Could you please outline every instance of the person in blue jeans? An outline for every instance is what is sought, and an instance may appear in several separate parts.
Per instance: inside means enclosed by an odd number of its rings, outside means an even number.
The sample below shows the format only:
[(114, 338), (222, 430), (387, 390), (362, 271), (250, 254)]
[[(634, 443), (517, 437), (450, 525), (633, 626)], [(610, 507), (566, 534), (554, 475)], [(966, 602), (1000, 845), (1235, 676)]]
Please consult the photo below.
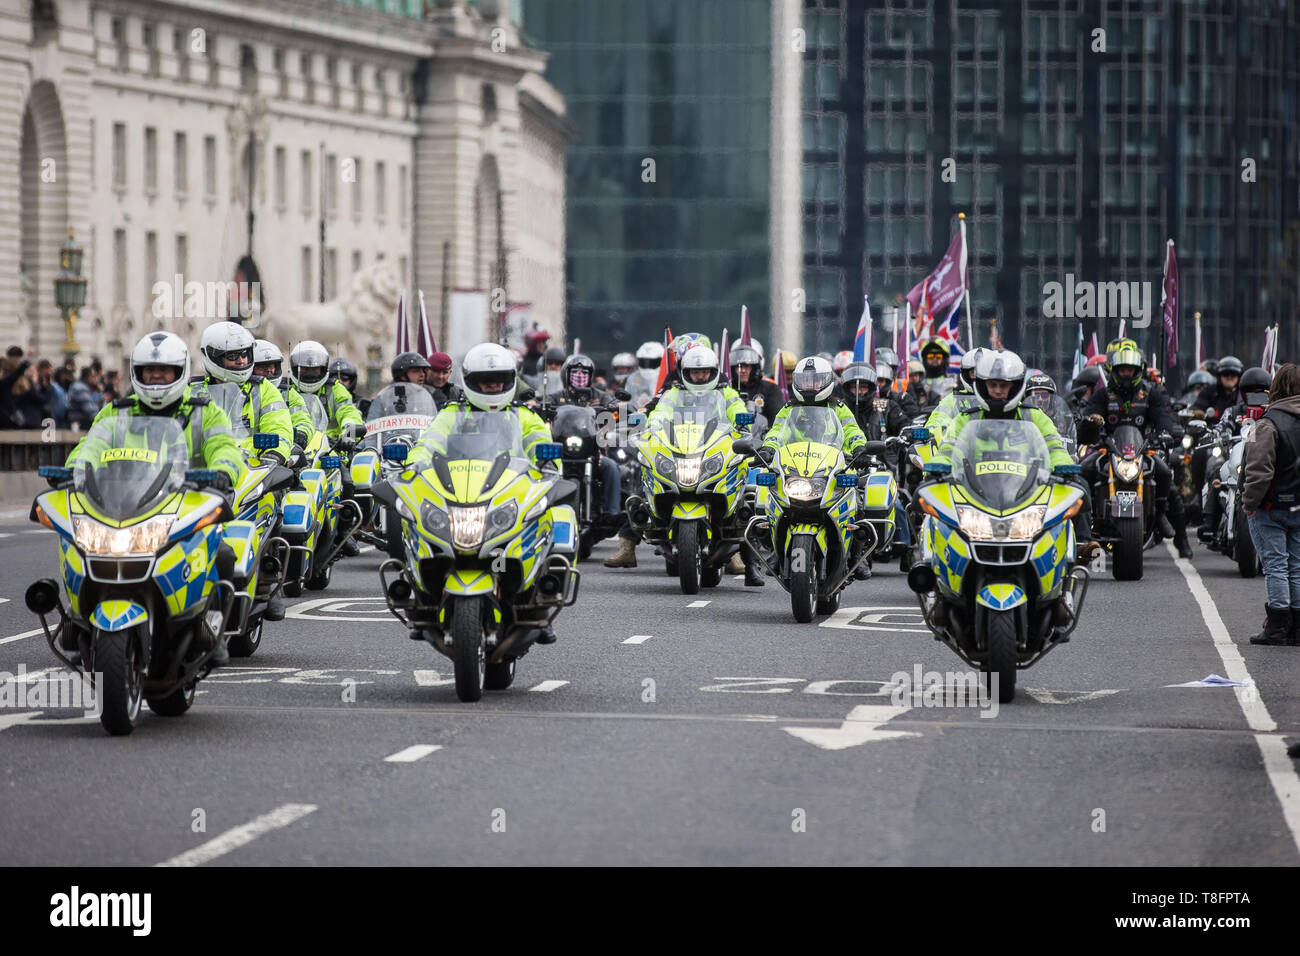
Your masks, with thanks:
[(1250, 644), (1300, 646), (1300, 534), (1300, 366), (1288, 363), (1275, 372), (1268, 394), (1268, 407), (1247, 439), (1244, 454), (1242, 504), (1248, 519), (1250, 533), (1264, 570), (1266, 593), (1266, 619), (1264, 629), (1250, 638)]

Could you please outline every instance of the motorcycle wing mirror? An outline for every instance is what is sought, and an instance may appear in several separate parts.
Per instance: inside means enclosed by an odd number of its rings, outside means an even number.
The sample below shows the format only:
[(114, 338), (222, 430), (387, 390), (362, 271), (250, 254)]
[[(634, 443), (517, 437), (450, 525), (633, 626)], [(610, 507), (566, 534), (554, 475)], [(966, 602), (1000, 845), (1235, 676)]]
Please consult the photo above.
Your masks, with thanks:
[(613, 393), (616, 400), (620, 402), (630, 402), (632, 397), (630, 393), (625, 390), (620, 389), (616, 389)]
[(751, 456), (755, 455), (755, 449), (752, 439), (748, 438), (741, 438), (732, 443), (733, 450), (742, 455)]
[(263, 433), (259, 432), (254, 435), (253, 440), (253, 447), (257, 450), (264, 450), (277, 449), (280, 444), (280, 435), (273, 433)]
[(755, 415), (750, 412), (738, 413), (735, 419), (737, 427), (747, 427), (752, 425), (755, 420)]
[(397, 495), (391, 484), (387, 481), (380, 481), (372, 486), (370, 490), (371, 496), (379, 503), (385, 507), (395, 508), (397, 503)]
[(387, 444), (383, 446), (383, 456), (384, 460), (389, 461), (403, 462), (408, 458), (409, 452), (409, 448), (405, 444), (399, 443)]
[(291, 486), (296, 481), (296, 475), (292, 468), (284, 466), (275, 466), (263, 483), (263, 494), (269, 494)]

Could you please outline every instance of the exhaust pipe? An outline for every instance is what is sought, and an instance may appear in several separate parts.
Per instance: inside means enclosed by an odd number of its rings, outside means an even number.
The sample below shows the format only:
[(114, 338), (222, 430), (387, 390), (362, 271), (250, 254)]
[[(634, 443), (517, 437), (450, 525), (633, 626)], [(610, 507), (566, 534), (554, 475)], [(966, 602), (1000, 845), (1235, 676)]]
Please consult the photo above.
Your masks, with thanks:
[(54, 611), (59, 604), (59, 590), (57, 582), (48, 578), (36, 581), (27, 588), (25, 595), (25, 602), (28, 609), (39, 616), (44, 616)]
[(933, 591), (937, 583), (936, 575), (929, 564), (916, 564), (909, 570), (907, 578), (908, 586), (914, 593), (923, 594)]

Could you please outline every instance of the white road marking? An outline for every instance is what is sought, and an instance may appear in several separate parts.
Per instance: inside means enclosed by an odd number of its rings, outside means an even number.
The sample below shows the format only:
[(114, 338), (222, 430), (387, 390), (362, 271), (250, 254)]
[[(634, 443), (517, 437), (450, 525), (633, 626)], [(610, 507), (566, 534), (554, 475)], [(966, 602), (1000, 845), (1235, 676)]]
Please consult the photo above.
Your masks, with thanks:
[(1276, 734), (1277, 726), (1264, 703), (1240, 653), (1225, 627), (1217, 606), (1193, 564), (1179, 557), (1171, 542), (1166, 542), (1167, 547), (1198, 605), (1229, 679), (1249, 685), (1231, 688), (1251, 729), (1256, 731), (1255, 740), (1261, 752), (1266, 772), (1280, 804), (1296, 848), (1300, 851), (1300, 776), (1292, 759), (1287, 756), (1285, 740)]
[(861, 745), (870, 741), (879, 741), (921, 736), (919, 732), (887, 731), (878, 729), (890, 720), (909, 711), (910, 707), (897, 707), (890, 705), (858, 705), (853, 708), (838, 729), (782, 727), (785, 732), (823, 749), (838, 750)]
[(28, 711), (19, 713), (0, 713), (0, 731), (10, 727), (20, 725), (39, 717), (44, 711)]
[(384, 758), (385, 762), (415, 762), (441, 749), (441, 745), (413, 745)]
[(1057, 691), (1029, 688), (1024, 688), (1025, 693), (1042, 704), (1071, 704), (1096, 699), (1115, 694), (1121, 691), (1109, 689), (1085, 692), (1081, 691)]
[(0, 598), (0, 604), (9, 603), (12, 599), (4, 598)]
[(841, 608), (824, 621), (820, 622), (819, 626), (840, 629), (863, 630), (890, 633), (929, 633), (923, 621), (920, 609), (916, 606), (869, 606)]
[[(381, 623), (396, 622), (388, 612), (383, 598), (355, 598), (349, 599), (325, 598), (301, 602), (289, 606), (286, 611), (286, 618), (316, 621)], [(350, 615), (333, 612), (350, 610), (355, 605), (363, 605), (374, 606), (374, 610)]]
[(41, 534), (58, 533), (51, 529), (43, 528), (36, 529), (29, 529), (18, 533), (33, 534)]
[(454, 684), (454, 678), (450, 678), (442, 679), (436, 670), (416, 670), (413, 672), (416, 681), (419, 686), (444, 686)]
[(0, 639), (0, 645), (2, 645), (38, 635), (43, 634), (43, 629), (37, 629)]
[(631, 645), (639, 645), (651, 639), (652, 635), (634, 635), (620, 643)]
[(248, 823), (234, 828), (195, 848), (155, 865), (159, 867), (193, 867), (211, 861), (251, 842), (260, 836), (273, 830), (285, 827), (318, 809), (316, 805), (302, 804), (285, 804), (271, 812), (256, 818)]
[(702, 608), (712, 603), (708, 600), (697, 600), (690, 602), (687, 606), (687, 608), (692, 609)]
[(30, 683), (45, 679), (45, 677), (56, 669), (53, 667), (47, 667), (32, 671), (25, 671), (20, 674), (15, 674), (2, 683)]
[(528, 689), (533, 692), (548, 692), (556, 690), (568, 684), (568, 681), (560, 680), (546, 680)]
[(15, 532), (0, 532), (0, 539), (10, 537), (17, 533)]

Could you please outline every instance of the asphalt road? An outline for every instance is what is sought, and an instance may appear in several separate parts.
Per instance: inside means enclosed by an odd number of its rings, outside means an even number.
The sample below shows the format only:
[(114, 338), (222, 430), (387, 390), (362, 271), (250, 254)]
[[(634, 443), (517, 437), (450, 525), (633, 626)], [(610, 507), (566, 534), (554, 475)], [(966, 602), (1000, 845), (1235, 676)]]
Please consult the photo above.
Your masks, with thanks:
[[(288, 620), (268, 628), (260, 651), (203, 681), (195, 707), (181, 719), (145, 715), (132, 736), (115, 739), (74, 710), (0, 708), (0, 836), (8, 865), (200, 865), (683, 864), (1154, 866), (1300, 864), (1300, 777), (1285, 747), (1300, 741), (1300, 649), (1254, 647), (1245, 642), (1262, 618), (1263, 582), (1240, 580), (1228, 560), (1198, 549), (1190, 579), (1163, 547), (1149, 552), (1146, 579), (1124, 584), (1098, 577), (1073, 640), (1021, 675), (1017, 700), (996, 710), (890, 701), (895, 673), (966, 671), (965, 665), (921, 627), (914, 598), (895, 567), (850, 587), (838, 615), (798, 626), (778, 585), (749, 590), (728, 576), (717, 589), (686, 597), (647, 546), (635, 571), (614, 571), (585, 563), (579, 603), (558, 619), (558, 644), (534, 648), (520, 663), (514, 687), (462, 705), (450, 685), (450, 662), (408, 637), (378, 599), (378, 556), (371, 552), (337, 566), (330, 589), (293, 601)], [(58, 569), (54, 538), (10, 513), (0, 521), (0, 670), (11, 675), (58, 665), (40, 636), (16, 637), (38, 626), (21, 601), (27, 583)], [(1174, 687), (1212, 674), (1250, 679), (1249, 687)]]

